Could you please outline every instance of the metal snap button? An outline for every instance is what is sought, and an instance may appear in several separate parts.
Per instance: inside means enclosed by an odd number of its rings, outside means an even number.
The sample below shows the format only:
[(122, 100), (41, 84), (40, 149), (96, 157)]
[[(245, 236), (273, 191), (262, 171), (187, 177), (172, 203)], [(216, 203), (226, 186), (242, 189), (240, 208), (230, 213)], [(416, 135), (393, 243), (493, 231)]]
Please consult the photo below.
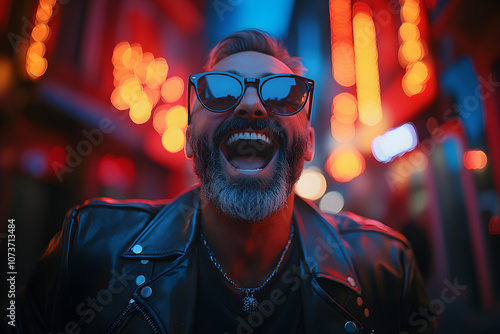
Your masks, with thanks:
[(151, 296), (152, 292), (152, 290), (149, 286), (145, 286), (147, 287), (142, 288), (140, 293), (143, 298), (147, 298)]
[(146, 264), (150, 261), (148, 260), (141, 260), (141, 262), (140, 260), (141, 264), (145, 265)]
[(361, 297), (357, 297), (357, 305), (360, 306), (363, 304), (363, 301)]
[(132, 247), (132, 252), (136, 254), (140, 254), (143, 250), (143, 247), (141, 245), (137, 244)]
[(141, 275), (139, 275), (138, 277), (137, 275), (136, 281), (136, 285), (139, 286), (143, 284), (144, 284), (144, 283), (146, 280), (145, 276)]
[(347, 333), (352, 334), (356, 332), (357, 326), (351, 321), (349, 321), (345, 323), (344, 328)]
[(353, 287), (356, 287), (356, 283), (353, 277), (348, 277), (347, 279), (349, 284)]
[(366, 317), (370, 317), (369, 316), (370, 313), (368, 308), (365, 308), (364, 312), (364, 316)]

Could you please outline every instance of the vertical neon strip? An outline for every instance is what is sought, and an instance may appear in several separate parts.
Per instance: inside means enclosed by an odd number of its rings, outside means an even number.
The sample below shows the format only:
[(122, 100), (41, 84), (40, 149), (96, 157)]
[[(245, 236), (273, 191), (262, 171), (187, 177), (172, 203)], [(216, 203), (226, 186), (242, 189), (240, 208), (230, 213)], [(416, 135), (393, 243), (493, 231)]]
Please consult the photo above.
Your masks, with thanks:
[(378, 57), (375, 26), (373, 20), (371, 10), (366, 4), (357, 2), (354, 7), (353, 29), (357, 93), (359, 118), (362, 123), (369, 125), (375, 125), (382, 119), (382, 115), (380, 91), (378, 64)]
[(353, 49), (351, 15), (351, 0), (330, 0), (329, 5), (331, 36), (332, 62), (332, 71), (333, 77), (338, 84), (345, 87), (349, 87), (355, 85), (354, 53)]

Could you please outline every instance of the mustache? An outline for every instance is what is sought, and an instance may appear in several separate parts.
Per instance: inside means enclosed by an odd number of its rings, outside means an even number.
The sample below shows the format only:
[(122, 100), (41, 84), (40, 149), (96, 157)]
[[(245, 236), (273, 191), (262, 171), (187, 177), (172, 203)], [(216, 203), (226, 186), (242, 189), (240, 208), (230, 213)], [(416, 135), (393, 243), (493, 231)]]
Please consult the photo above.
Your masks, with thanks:
[(261, 118), (250, 121), (244, 118), (232, 118), (224, 121), (217, 129), (214, 135), (213, 140), (215, 147), (219, 147), (222, 142), (227, 136), (229, 133), (251, 129), (256, 130), (265, 130), (272, 141), (276, 141), (281, 146), (286, 145), (287, 141), (286, 134), (277, 121), (266, 118), (265, 119)]

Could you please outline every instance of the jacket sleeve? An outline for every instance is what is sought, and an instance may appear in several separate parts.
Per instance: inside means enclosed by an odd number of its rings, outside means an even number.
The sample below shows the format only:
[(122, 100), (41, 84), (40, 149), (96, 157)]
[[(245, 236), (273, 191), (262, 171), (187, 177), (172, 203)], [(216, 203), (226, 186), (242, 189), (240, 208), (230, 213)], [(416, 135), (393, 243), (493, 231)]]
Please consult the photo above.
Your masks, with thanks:
[(432, 311), (426, 291), (423, 279), (418, 268), (413, 252), (410, 247), (404, 250), (405, 266), (405, 280), (403, 297), (401, 301), (400, 310), (400, 322), (402, 330), (399, 334), (416, 333), (437, 333), (437, 327), (438, 317)]
[(21, 288), (16, 294), (16, 313), (15, 326), (7, 324), (7, 333), (21, 333), (25, 334), (40, 333), (50, 333), (53, 327), (53, 321), (55, 314), (59, 319), (64, 309), (61, 304), (65, 299), (58, 296), (63, 296), (63, 286), (67, 287), (66, 276), (67, 268), (64, 264), (64, 258), (68, 248), (64, 243), (68, 243), (67, 237), (69, 233), (75, 210), (69, 210), (63, 225), (63, 229), (54, 236), (42, 257), (31, 274), (25, 287)]

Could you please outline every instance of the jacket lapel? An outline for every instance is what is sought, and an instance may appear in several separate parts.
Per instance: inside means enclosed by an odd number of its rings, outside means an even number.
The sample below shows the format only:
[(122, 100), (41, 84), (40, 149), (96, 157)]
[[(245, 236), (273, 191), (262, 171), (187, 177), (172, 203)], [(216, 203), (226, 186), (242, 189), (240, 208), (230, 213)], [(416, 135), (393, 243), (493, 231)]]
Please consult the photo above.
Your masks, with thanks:
[[(198, 268), (197, 258), (194, 254), (194, 241), (198, 232), (197, 219), (200, 202), (198, 189), (184, 194), (159, 212), (144, 231), (133, 241), (121, 257), (130, 259), (147, 260), (153, 262), (152, 275), (140, 286), (134, 292), (133, 297), (136, 302), (150, 314), (157, 323), (162, 325), (168, 333), (192, 333), (196, 304)], [(144, 294), (144, 288), (149, 288), (150, 294)]]

